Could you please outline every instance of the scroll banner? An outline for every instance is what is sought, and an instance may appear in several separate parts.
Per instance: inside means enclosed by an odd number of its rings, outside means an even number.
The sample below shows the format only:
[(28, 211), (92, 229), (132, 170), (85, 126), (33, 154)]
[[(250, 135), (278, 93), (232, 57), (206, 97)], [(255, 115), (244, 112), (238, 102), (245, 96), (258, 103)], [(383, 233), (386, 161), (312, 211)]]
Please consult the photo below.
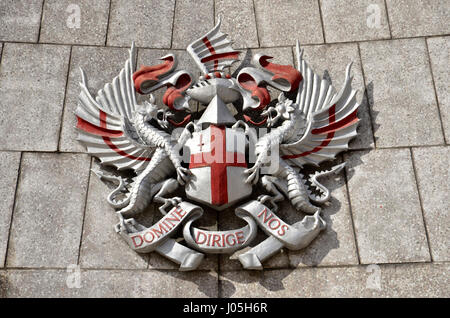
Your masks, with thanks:
[(184, 238), (189, 246), (206, 253), (212, 253), (219, 254), (232, 253), (237, 250), (241, 249), (249, 244), (257, 235), (257, 226), (252, 216), (247, 211), (237, 208), (235, 214), (240, 218), (247, 222), (247, 225), (241, 228), (227, 231), (209, 231), (192, 227), (192, 223), (194, 222), (202, 216), (203, 212), (202, 210), (196, 210), (190, 217), (184, 226), (183, 233)]
[[(199, 213), (203, 213), (201, 208), (195, 205), (183, 201), (178, 206), (173, 208), (160, 220), (149, 228), (147, 228), (133, 221), (130, 225), (126, 219), (127, 225), (118, 227), (118, 232), (131, 248), (140, 253), (146, 253), (155, 251), (177, 263), (180, 264), (180, 270), (183, 271), (193, 270), (198, 267), (202, 260), (204, 255), (193, 250), (178, 243), (173, 239), (170, 238), (183, 223), (192, 215)], [(132, 231), (128, 231), (131, 227)]]
[(235, 214), (247, 223), (243, 228), (225, 231), (209, 231), (193, 227), (192, 224), (203, 215), (203, 209), (196, 205), (183, 201), (178, 206), (173, 208), (159, 221), (148, 228), (136, 223), (133, 219), (125, 220), (126, 224), (119, 226), (118, 232), (134, 251), (145, 253), (155, 251), (179, 264), (182, 271), (192, 270), (198, 267), (205, 255), (178, 243), (170, 237), (183, 225), (183, 235), (186, 242), (189, 246), (206, 253), (232, 253), (245, 247), (256, 237), (258, 225), (269, 237), (265, 240), (245, 253), (240, 255), (239, 259), (246, 269), (262, 269), (261, 263), (284, 247), (293, 250), (298, 250), (305, 247), (325, 228), (326, 224), (320, 217), (318, 212), (312, 216), (306, 216), (303, 220), (292, 225), (288, 225), (266, 206), (258, 201), (253, 200), (236, 208)]
[(303, 220), (292, 225), (288, 225), (277, 216), (268, 208), (263, 204), (257, 201), (252, 201), (239, 207), (241, 209), (246, 211), (251, 214), (265, 233), (270, 236), (262, 242), (245, 253), (239, 256), (239, 260), (246, 269), (263, 269), (261, 263), (276, 253), (282, 248), (285, 247), (291, 250), (298, 250), (308, 246), (326, 226), (326, 222), (321, 218), (318, 211), (312, 216), (305, 216)]
[(262, 268), (261, 262), (270, 257), (284, 247), (293, 250), (298, 250), (307, 246), (318, 235), (321, 230), (325, 228), (326, 223), (321, 219), (318, 212), (313, 216), (306, 216), (303, 220), (292, 225), (288, 225), (266, 206), (258, 201), (253, 200), (237, 208), (235, 214), (239, 217), (247, 222), (246, 226), (239, 229), (224, 231), (207, 231), (190, 226), (203, 214), (203, 210), (198, 210), (190, 216), (183, 229), (183, 235), (188, 245), (196, 249), (206, 253), (231, 253), (248, 245), (255, 237), (257, 233), (257, 224), (269, 236), (266, 240), (239, 257), (245, 268), (253, 269)]

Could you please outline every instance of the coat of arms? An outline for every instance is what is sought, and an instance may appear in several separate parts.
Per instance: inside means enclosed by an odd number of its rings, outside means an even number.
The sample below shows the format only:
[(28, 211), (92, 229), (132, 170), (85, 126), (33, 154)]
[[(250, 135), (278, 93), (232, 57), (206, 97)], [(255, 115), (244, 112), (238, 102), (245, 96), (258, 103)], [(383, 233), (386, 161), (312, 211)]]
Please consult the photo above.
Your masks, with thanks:
[[(172, 54), (161, 57), (162, 63), (135, 69), (135, 46), (131, 47), (130, 56), (121, 72), (93, 97), (87, 87), (86, 74), (82, 71), (81, 91), (76, 115), (78, 119), (79, 139), (86, 147), (88, 152), (99, 159), (102, 165), (133, 172), (129, 178), (101, 171), (95, 171), (100, 178), (117, 183), (117, 187), (107, 198), (109, 204), (116, 209), (119, 221), (115, 229), (135, 251), (145, 253), (156, 251), (180, 265), (180, 271), (194, 270), (201, 262), (205, 253), (232, 253), (249, 245), (260, 229), (268, 235), (266, 239), (238, 257), (243, 267), (249, 269), (263, 269), (262, 262), (283, 248), (297, 250), (306, 247), (325, 227), (319, 206), (330, 199), (330, 191), (317, 180), (321, 177), (340, 171), (344, 164), (337, 165), (329, 170), (306, 173), (305, 166), (318, 167), (321, 162), (335, 159), (337, 154), (347, 149), (349, 141), (356, 136), (358, 103), (351, 85), (350, 64), (347, 68), (345, 84), (339, 92), (324, 78), (319, 78), (303, 59), (298, 42), (296, 48), (297, 67), (272, 63), (269, 56), (258, 54), (252, 57), (252, 66), (242, 68), (234, 78), (229, 73), (229, 66), (238, 60), (240, 52), (233, 49), (227, 35), (220, 32), (220, 18), (218, 24), (206, 34), (189, 45), (187, 50), (203, 74), (197, 79), (186, 71), (177, 69), (177, 57)], [(245, 221), (245, 227), (224, 231), (212, 231), (196, 227), (196, 221), (211, 209), (221, 211), (228, 208), (235, 208), (235, 216)], [(307, 214), (300, 223), (288, 224), (277, 216), (278, 204), (287, 198), (294, 208)], [(158, 205), (159, 220), (149, 227), (139, 224), (134, 217), (144, 211), (150, 203)], [(163, 105), (156, 105), (152, 92), (164, 88)], [(207, 107), (201, 113), (189, 106), (190, 99)], [(267, 87), (281, 92), (278, 99), (272, 101)], [(149, 96), (143, 103), (137, 103), (136, 92)], [(264, 191), (256, 194), (257, 183)]]

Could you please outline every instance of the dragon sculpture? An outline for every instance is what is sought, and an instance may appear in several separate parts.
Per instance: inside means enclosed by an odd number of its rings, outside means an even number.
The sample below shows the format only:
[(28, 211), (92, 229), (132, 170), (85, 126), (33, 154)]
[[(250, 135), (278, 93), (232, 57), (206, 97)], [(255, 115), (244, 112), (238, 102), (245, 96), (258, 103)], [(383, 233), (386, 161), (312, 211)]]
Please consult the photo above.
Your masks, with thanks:
[[(258, 199), (263, 202), (270, 201), (276, 211), (278, 202), (284, 199), (283, 194), (289, 199), (295, 208), (309, 214), (317, 212), (321, 209), (310, 203), (310, 199), (316, 203), (323, 203), (328, 201), (330, 197), (330, 191), (316, 180), (317, 178), (325, 176), (331, 173), (338, 173), (345, 165), (340, 164), (327, 171), (318, 172), (306, 177), (294, 168), (302, 168), (307, 164), (316, 166), (325, 161), (334, 159), (339, 152), (348, 149), (348, 142), (357, 135), (356, 128), (358, 121), (357, 113), (359, 105), (356, 101), (356, 90), (352, 90), (351, 85), (352, 78), (350, 74), (351, 64), (347, 66), (345, 83), (338, 95), (326, 79), (320, 80), (302, 58), (303, 51), (300, 52), (298, 42), (296, 48), (300, 73), (306, 77), (298, 91), (295, 103), (281, 94), (275, 107), (270, 107), (261, 114), (268, 117), (267, 126), (274, 127), (279, 120), (283, 121), (280, 125), (272, 130), (257, 141), (256, 146), (257, 159), (253, 167), (247, 170), (250, 174), (246, 182), (256, 182), (261, 167), (269, 161), (269, 150), (274, 145), (280, 149), (282, 155), (279, 159), (279, 168), (270, 175), (263, 176), (261, 180), (264, 187), (275, 196), (263, 195)], [(315, 195), (309, 188), (307, 180), (319, 194)]]
[[(100, 171), (95, 171), (98, 176), (106, 180), (119, 182), (119, 186), (108, 197), (108, 201), (114, 208), (119, 209), (118, 214), (122, 216), (131, 216), (143, 211), (151, 201), (161, 203), (165, 206), (181, 202), (181, 198), (165, 198), (164, 196), (176, 190), (179, 184), (184, 184), (187, 180), (189, 173), (187, 169), (182, 167), (179, 151), (187, 137), (184, 133), (179, 140), (172, 140), (171, 135), (152, 124), (152, 120), (156, 121), (160, 127), (167, 127), (169, 118), (173, 116), (170, 112), (157, 107), (153, 96), (142, 105), (137, 105), (133, 74), (136, 49), (133, 45), (130, 51), (130, 56), (120, 74), (98, 92), (96, 99), (93, 98), (88, 89), (85, 73), (81, 70), (82, 78), (79, 105), (76, 111), (78, 122), (77, 126), (80, 131), (78, 140), (84, 144), (90, 154), (99, 158), (102, 164), (113, 166), (120, 170), (132, 169), (137, 173), (137, 177), (130, 181), (118, 176), (109, 176)], [(115, 197), (123, 191), (128, 192), (125, 198), (120, 200)], [(167, 178), (176, 172), (177, 178)], [(170, 60), (174, 61), (174, 57), (170, 55)], [(158, 119), (159, 114), (162, 119)]]
[[(203, 74), (196, 82), (188, 71), (178, 70), (176, 56), (171, 53), (161, 58), (162, 63), (154, 66), (143, 66), (135, 72), (136, 48), (132, 44), (129, 57), (119, 75), (101, 89), (94, 98), (89, 91), (85, 73), (81, 69), (79, 104), (76, 110), (78, 139), (91, 155), (98, 158), (102, 166), (112, 166), (120, 170), (133, 171), (135, 175), (127, 178), (100, 170), (94, 171), (101, 179), (117, 183), (117, 188), (110, 193), (107, 199), (110, 205), (116, 209), (120, 221), (115, 228), (134, 249), (140, 252), (156, 251), (181, 264), (181, 270), (190, 270), (197, 267), (202, 254), (191, 250), (168, 237), (173, 236), (178, 225), (173, 225), (175, 218), (184, 225), (183, 235), (188, 245), (199, 251), (215, 253), (230, 253), (250, 243), (255, 236), (255, 223), (273, 237), (261, 246), (271, 247), (271, 253), (256, 249), (252, 257), (242, 256), (240, 260), (246, 268), (262, 268), (259, 263), (284, 246), (293, 249), (305, 247), (326, 224), (320, 217), (320, 205), (330, 199), (330, 191), (316, 179), (332, 173), (338, 173), (345, 164), (337, 165), (328, 170), (308, 174), (303, 170), (307, 165), (319, 167), (322, 162), (335, 159), (337, 154), (347, 149), (349, 141), (356, 136), (358, 103), (355, 90), (351, 88), (350, 64), (347, 68), (345, 82), (339, 94), (327, 80), (316, 75), (304, 60), (298, 42), (296, 46), (297, 68), (268, 62), (272, 57), (260, 54), (254, 55), (251, 65), (241, 69), (235, 78), (224, 71), (238, 60), (239, 51), (233, 50), (226, 34), (220, 32), (221, 19), (210, 32), (188, 45), (187, 50)], [(189, 226), (199, 217), (201, 207), (188, 203), (181, 197), (170, 197), (179, 186), (184, 186), (187, 198), (220, 211), (236, 204), (252, 194), (253, 186), (259, 182), (267, 191), (235, 213), (249, 224), (239, 232), (206, 232)], [(278, 210), (278, 204), (286, 197), (297, 210), (314, 215), (313, 219), (305, 219), (303, 223), (292, 226), (291, 232), (301, 229), (297, 245), (281, 238), (290, 227), (277, 219), (280, 228), (277, 234), (271, 232), (277, 223), (271, 222), (266, 204), (270, 202), (272, 215)], [(151, 228), (146, 228), (135, 221), (133, 217), (142, 212), (152, 202), (159, 204), (163, 219)], [(232, 155), (232, 162), (206, 161), (205, 155), (218, 155), (219, 151)], [(190, 99), (206, 106), (199, 120), (192, 120), (195, 111), (189, 105)], [(152, 92), (165, 87), (163, 105), (157, 106)], [(276, 103), (270, 103), (269, 86), (281, 92)], [(242, 140), (245, 149), (241, 151), (228, 139)], [(269, 133), (258, 137), (257, 127), (268, 127)], [(212, 244), (202, 247), (202, 235), (212, 238)], [(150, 97), (142, 103), (137, 103), (136, 92)], [(182, 121), (176, 123), (174, 113), (187, 114)], [(252, 214), (253, 219), (246, 217), (242, 211)], [(248, 212), (262, 208), (260, 214)], [(178, 134), (170, 133), (183, 126)], [(237, 110), (236, 115), (231, 114), (232, 107)], [(256, 117), (264, 119), (256, 123)]]

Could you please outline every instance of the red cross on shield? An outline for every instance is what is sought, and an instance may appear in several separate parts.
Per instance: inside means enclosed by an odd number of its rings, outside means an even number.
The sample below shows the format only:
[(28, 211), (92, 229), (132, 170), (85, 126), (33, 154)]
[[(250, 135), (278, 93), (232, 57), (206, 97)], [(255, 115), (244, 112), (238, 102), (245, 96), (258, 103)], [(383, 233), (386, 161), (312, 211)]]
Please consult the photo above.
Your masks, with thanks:
[(245, 183), (246, 176), (244, 173), (247, 167), (245, 156), (246, 137), (243, 131), (230, 128), (223, 126), (210, 125), (207, 129), (194, 133), (192, 138), (186, 143), (190, 150), (190, 159), (189, 168), (193, 175), (190, 181), (186, 186), (186, 194), (191, 199), (208, 205), (218, 210), (222, 210), (230, 206), (241, 199), (250, 195), (252, 191), (251, 185)]

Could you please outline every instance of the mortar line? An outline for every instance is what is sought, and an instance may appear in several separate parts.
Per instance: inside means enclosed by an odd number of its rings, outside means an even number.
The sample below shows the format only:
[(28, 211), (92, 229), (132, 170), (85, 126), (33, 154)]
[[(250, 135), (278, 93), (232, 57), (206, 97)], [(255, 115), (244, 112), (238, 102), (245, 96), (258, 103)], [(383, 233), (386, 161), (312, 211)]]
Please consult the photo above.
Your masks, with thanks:
[[(355, 152), (363, 151), (382, 150), (408, 149), (410, 148), (415, 149), (419, 148), (450, 147), (450, 144), (438, 144), (434, 145), (424, 145), (402, 146), (385, 147), (371, 148), (358, 148), (348, 149), (347, 152), (349, 154)], [(52, 154), (59, 153), (70, 154), (81, 155), (88, 154), (87, 152), (79, 151), (61, 151), (53, 150), (55, 151), (49, 150), (32, 150), (24, 149), (20, 150), (14, 149), (0, 149), (0, 152), (18, 152), (37, 153)]]
[[(264, 268), (264, 272), (271, 271), (278, 271), (285, 270), (295, 271), (325, 269), (358, 268), (364, 268), (373, 263), (368, 263), (366, 264), (339, 264), (329, 265), (307, 266), (302, 266), (294, 268), (286, 267), (282, 267), (278, 268), (274, 267), (270, 268)], [(80, 269), (84, 272), (91, 271), (120, 271), (125, 272), (129, 271), (140, 272), (161, 272), (182, 273), (176, 268), (152, 268), (148, 269), (144, 268), (120, 268), (106, 267), (102, 268), (94, 267)], [(424, 265), (439, 266), (449, 264), (450, 261), (437, 261), (439, 262), (423, 261), (419, 262), (405, 261), (407, 262), (387, 263), (375, 263), (381, 267), (398, 266), (411, 266)], [(67, 267), (5, 267), (0, 270), (7, 271), (30, 271), (35, 270), (42, 271), (46, 270), (57, 271), (65, 271)], [(255, 271), (240, 269), (230, 269), (228, 270), (224, 270), (223, 273), (233, 272), (250, 273), (262, 273), (262, 271)], [(197, 269), (192, 273), (207, 273), (214, 272), (214, 269)]]
[(109, 3), (108, 13), (107, 22), (105, 38), (104, 46), (106, 47), (107, 46), (109, 30), (110, 18), (111, 14), (112, 2), (114, 0), (110, 0)]
[(427, 222), (426, 222), (422, 196), (420, 190), (418, 178), (417, 169), (415, 163), (415, 161), (412, 148), (411, 150), (410, 148), (410, 153), (414, 177), (416, 185), (416, 189), (418, 193), (419, 202), (421, 210), (422, 217), (427, 243), (428, 248), (431, 262), (433, 262), (433, 256), (432, 256), (430, 240), (428, 230)]
[(1, 74), (2, 65), (3, 57), (4, 53), (5, 43), (1, 42), (0, 58), (0, 72)]
[(12, 209), (11, 214), (9, 227), (7, 240), (6, 245), (4, 262), (3, 267), (6, 268), (7, 264), (8, 253), (11, 236), (13, 223), (14, 213), (17, 206), (17, 199), (18, 189), (20, 184), (20, 180), (22, 171), (23, 153), (22, 151), (20, 154), (19, 160), (19, 164), (17, 172), (17, 176), (16, 185), (14, 192), (14, 196)]
[[(346, 44), (365, 43), (387, 41), (392, 41), (414, 39), (421, 39), (425, 36), (411, 36), (409, 37), (399, 37), (391, 39), (371, 39), (355, 41), (345, 41), (337, 42), (339, 41), (332, 42), (322, 43), (305, 43), (301, 44), (302, 47), (309, 46), (317, 46), (327, 44), (327, 45), (332, 44), (336, 45), (341, 44)], [(47, 42), (39, 42), (39, 43), (27, 41), (17, 41), (3, 40), (2, 43), (28, 44), (35, 44), (52, 45), (67, 45), (93, 47), (104, 47), (104, 45), (92, 44), (86, 44)], [(284, 45), (276, 45), (261, 47), (237, 47), (234, 49), (260, 49), (283, 48), (290, 47), (295, 44), (286, 44)], [(145, 49), (162, 50), (166, 50), (171, 48), (163, 47), (157, 47), (139, 46), (139, 48)], [(450, 36), (450, 32), (445, 34), (442, 34), (426, 36), (428, 38), (434, 38)], [(113, 45), (106, 47), (110, 48), (129, 48), (129, 46)], [(171, 49), (178, 51), (185, 51), (185, 49)]]
[[(353, 232), (355, 248), (358, 261), (358, 264), (361, 265), (361, 261), (357, 236), (355, 224), (353, 214), (353, 209), (351, 200), (350, 191), (348, 183), (347, 166), (343, 168), (345, 183), (349, 207), (349, 213), (351, 221)], [(344, 154), (342, 160), (344, 163), (345, 161)]]
[(255, 25), (257, 38), (258, 46), (259, 48), (261, 45), (260, 38), (259, 38), (258, 21), (256, 11), (256, 7), (255, 0), (252, 0), (253, 10), (255, 21)]
[(367, 89), (366, 79), (363, 62), (362, 59), (361, 51), (359, 42), (357, 42), (357, 44), (359, 59), (361, 67), (362, 77), (365, 90), (365, 95), (364, 93), (363, 99), (365, 96), (366, 100), (368, 113), (370, 125), (371, 125), (372, 135), (374, 145), (374, 149), (378, 148), (377, 147), (375, 135), (375, 128), (372, 116), (372, 112), (371, 108), (372, 108), (371, 102), (369, 98), (368, 87)]
[(321, 8), (321, 4), (320, 1), (322, 0), (317, 0), (318, 2), (319, 13), (321, 24), (322, 29), (323, 41), (324, 43), (328, 43), (326, 41), (325, 30), (324, 25), (322, 12)]
[(49, 150), (35, 150), (23, 149), (19, 150), (15, 149), (0, 149), (0, 151), (15, 152), (21, 152), (34, 153), (53, 154), (58, 153), (77, 154), (88, 154), (87, 152), (75, 151), (67, 151)]
[(427, 53), (429, 69), (430, 69), (431, 78), (435, 96), (438, 114), (440, 121), (443, 138), (445, 144), (447, 144), (447, 143), (444, 126), (443, 123), (442, 115), (440, 107), (440, 102), (438, 98), (436, 84), (434, 79), (434, 75), (429, 48), (427, 39), (425, 36), (425, 45)]
[[(132, 71), (135, 72), (136, 72), (139, 67), (138, 62), (139, 60), (140, 50), (141, 52), (140, 48), (136, 47), (135, 53), (136, 51), (135, 58), (135, 62), (134, 60), (135, 67), (136, 69)], [(135, 94), (136, 96), (136, 93)]]
[(217, 25), (216, 24), (216, 0), (213, 0), (213, 26)]
[(68, 89), (69, 78), (72, 64), (71, 66), (72, 53), (73, 47), (71, 46), (70, 45), (69, 58), (67, 70), (66, 81), (64, 95), (63, 104), (61, 112), (60, 121), (60, 125), (58, 135), (57, 152), (60, 152), (61, 139), (63, 126), (65, 115), (65, 110), (67, 101)]
[[(356, 148), (348, 149), (346, 153), (351, 153), (361, 151), (384, 150), (407, 149), (411, 148), (414, 149), (421, 148), (450, 147), (450, 144), (436, 144), (434, 145), (420, 145), (398, 146), (386, 147), (368, 148), (370, 147), (364, 148)], [(20, 150), (14, 149), (0, 149), (0, 152), (19, 152), (52, 154), (59, 153), (72, 154), (79, 155), (88, 154), (87, 152), (79, 151), (61, 151), (53, 150), (55, 151), (49, 150), (34, 150), (24, 149)]]
[[(258, 273), (262, 274), (265, 272), (288, 270), (291, 271), (316, 270), (327, 269), (340, 269), (361, 268), (365, 268), (370, 265), (375, 265), (372, 263), (365, 264), (353, 264), (331, 265), (305, 266), (293, 268), (266, 268), (262, 271), (252, 271), (239, 269), (235, 269), (225, 270), (224, 273), (236, 272), (247, 273)], [(409, 262), (397, 263), (377, 263), (375, 264), (381, 267), (402, 266), (410, 266), (425, 265), (438, 266), (445, 265), (449, 263), (449, 261), (433, 262), (415, 262), (407, 261)]]
[(90, 163), (88, 173), (87, 184), (85, 197), (83, 210), (82, 221), (81, 229), (79, 246), (78, 250), (77, 265), (80, 265), (81, 249), (83, 239), (83, 235), (85, 220), (87, 205), (88, 195), (89, 197), (90, 181), (91, 173), (93, 158), (90, 158)]
[(174, 8), (173, 12), (172, 27), (171, 33), (170, 48), (171, 50), (173, 47), (173, 39), (175, 23), (176, 11), (176, 6), (177, 2), (178, 1), (174, 0)]
[(389, 32), (390, 34), (390, 39), (393, 39), (392, 32), (391, 28), (389, 15), (386, 0), (384, 0), (384, 4), (386, 13), (387, 20)]
[[(97, 267), (82, 267), (79, 269), (83, 272), (94, 271), (110, 271), (133, 272), (163, 272), (178, 273), (187, 273), (181, 271), (177, 268), (149, 268), (151, 269), (143, 268), (123, 268), (105, 267), (101, 268)], [(0, 271), (44, 271), (65, 271), (68, 269), (65, 267), (9, 267), (7, 268), (0, 268)], [(215, 271), (212, 269), (199, 269), (189, 272), (193, 273), (209, 273)]]
[(42, 26), (44, 17), (44, 12), (45, 0), (43, 0), (41, 8), (41, 12), (40, 23), (39, 27), (38, 34), (37, 42), (32, 42), (33, 44), (40, 43), (40, 39)]
[(376, 149), (403, 149), (414, 148), (412, 149), (418, 148), (422, 148), (441, 147), (446, 147), (450, 146), (450, 145), (446, 144), (433, 144), (431, 145), (411, 145), (399, 146), (395, 146), (389, 147), (391, 146), (385, 147), (379, 147)]

